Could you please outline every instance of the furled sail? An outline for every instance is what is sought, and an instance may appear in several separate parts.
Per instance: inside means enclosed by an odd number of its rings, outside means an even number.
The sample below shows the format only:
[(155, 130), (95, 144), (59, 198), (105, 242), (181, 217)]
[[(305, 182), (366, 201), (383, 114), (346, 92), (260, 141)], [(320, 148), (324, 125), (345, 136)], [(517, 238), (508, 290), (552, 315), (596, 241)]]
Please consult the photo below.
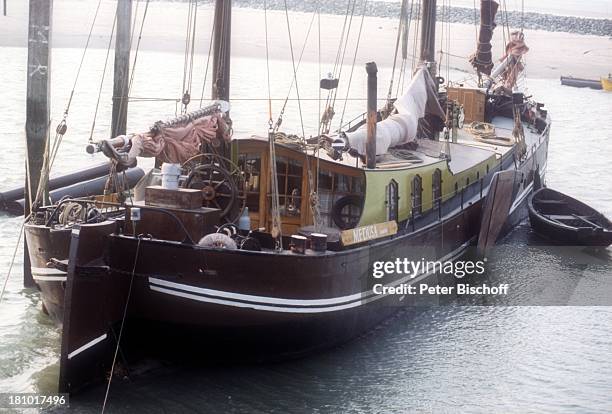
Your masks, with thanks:
[(198, 155), (202, 144), (208, 144), (218, 148), (222, 142), (229, 142), (231, 138), (231, 129), (227, 123), (225, 115), (221, 110), (208, 115), (186, 121), (182, 123), (173, 123), (166, 125), (159, 123), (148, 132), (124, 135), (90, 144), (88, 152), (102, 151), (108, 157), (114, 159), (122, 165), (133, 165), (138, 157), (156, 157), (160, 162), (177, 163), (183, 163), (194, 156)]
[(502, 74), (503, 85), (507, 90), (511, 90), (516, 84), (518, 76), (524, 68), (524, 66), (521, 61), (523, 55), (527, 53), (529, 49), (524, 40), (524, 33), (517, 31), (511, 33), (510, 40), (506, 46), (506, 54), (502, 57), (501, 61), (507, 63)]
[[(381, 155), (386, 153), (389, 148), (415, 140), (417, 135), (418, 120), (428, 114), (436, 115), (444, 119), (444, 113), (438, 101), (434, 80), (426, 69), (420, 69), (414, 76), (404, 95), (396, 100), (394, 104), (396, 112), (376, 125), (376, 154)], [(353, 133), (346, 133), (349, 146), (363, 156), (366, 152), (367, 126), (365, 125)]]
[(496, 26), (495, 21), (495, 17), (500, 4), (493, 0), (481, 0), (480, 15), (480, 26), (477, 49), (475, 53), (471, 56), (469, 60), (473, 67), (480, 73), (490, 75), (493, 67), (491, 48), (492, 50), (491, 40), (493, 35), (493, 31)]
[(169, 128), (161, 128), (159, 132), (151, 133), (151, 132), (136, 134), (131, 137), (131, 148), (128, 154), (129, 160), (140, 156), (147, 157), (157, 157), (161, 162), (182, 163), (200, 153), (200, 146), (204, 143), (209, 143), (217, 147), (222, 141), (230, 141), (229, 130), (224, 120), (222, 112), (196, 119), (186, 125)]

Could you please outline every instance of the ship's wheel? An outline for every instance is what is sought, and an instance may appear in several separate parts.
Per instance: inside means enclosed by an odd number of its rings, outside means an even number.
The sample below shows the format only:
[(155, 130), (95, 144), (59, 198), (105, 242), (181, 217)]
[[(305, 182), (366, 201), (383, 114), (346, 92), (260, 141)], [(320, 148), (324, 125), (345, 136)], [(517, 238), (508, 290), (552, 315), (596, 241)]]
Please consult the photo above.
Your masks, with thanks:
[(192, 158), (183, 164), (184, 173), (189, 176), (184, 184), (186, 188), (198, 189), (202, 191), (204, 207), (221, 209), (220, 216), (225, 222), (233, 223), (240, 217), (246, 200), (243, 176), (239, 168), (230, 160), (215, 154), (201, 154)]

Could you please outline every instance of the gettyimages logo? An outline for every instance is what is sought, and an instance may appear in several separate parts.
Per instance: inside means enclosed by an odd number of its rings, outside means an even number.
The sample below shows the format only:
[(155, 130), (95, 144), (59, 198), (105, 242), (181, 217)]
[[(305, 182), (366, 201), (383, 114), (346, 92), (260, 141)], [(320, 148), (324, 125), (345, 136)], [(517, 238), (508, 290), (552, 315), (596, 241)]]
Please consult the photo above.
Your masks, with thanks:
[(486, 258), (484, 260), (474, 261), (469, 260), (461, 261), (427, 261), (423, 258), (419, 261), (412, 261), (406, 258), (402, 259), (398, 258), (394, 261), (377, 261), (373, 263), (373, 270), (372, 275), (376, 280), (388, 275), (404, 275), (413, 278), (419, 276), (433, 273), (447, 275), (452, 275), (457, 278), (461, 278), (472, 275), (484, 275)]
[(493, 287), (485, 283), (473, 285), (462, 281), (467, 276), (472, 276), (476, 278), (484, 274), (486, 259), (476, 261), (468, 260), (427, 261), (423, 258), (418, 261), (397, 258), (393, 261), (378, 261), (373, 263), (372, 275), (375, 282), (371, 287), (371, 292), (379, 297), (391, 295), (399, 298), (400, 303), (407, 296), (436, 298), (441, 296), (452, 297), (466, 295), (507, 295), (509, 290), (509, 284), (503, 283)]

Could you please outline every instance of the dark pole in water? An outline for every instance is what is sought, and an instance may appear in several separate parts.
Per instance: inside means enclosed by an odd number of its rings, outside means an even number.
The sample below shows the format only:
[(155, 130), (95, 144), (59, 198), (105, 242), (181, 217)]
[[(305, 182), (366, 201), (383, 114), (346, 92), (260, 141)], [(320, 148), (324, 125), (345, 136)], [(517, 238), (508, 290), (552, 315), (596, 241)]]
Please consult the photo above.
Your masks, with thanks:
[(423, 0), (422, 5), (422, 21), (421, 32), (420, 55), (420, 63), (425, 65), (428, 69), (434, 79), (436, 75), (435, 58), (436, 16), (437, 11), (436, 6), (436, 0)]
[(376, 167), (376, 134), (377, 112), (377, 68), (376, 63), (372, 62), (366, 63), (366, 71), (368, 76), (367, 85), (368, 90), (367, 103), (367, 129), (366, 152), (366, 167), (372, 169)]
[(113, 100), (111, 130), (111, 138), (126, 134), (128, 102), (129, 74), (129, 67), (131, 40), (131, 26), (132, 0), (118, 0), (117, 4), (116, 41), (115, 49), (114, 72)]
[[(213, 61), (212, 96), (212, 100), (222, 100), (230, 102), (230, 76), (231, 32), (231, 16), (232, 0), (217, 0), (215, 5), (214, 26)], [(230, 154), (230, 146), (224, 143), (220, 149), (221, 155), (228, 157)]]
[[(53, 4), (53, 0), (29, 0), (28, 56), (27, 79), (26, 114), (26, 155), (27, 159), (26, 170), (25, 197), (26, 202), (24, 212), (27, 217), (33, 207), (30, 203), (30, 199), (35, 197), (39, 184), (49, 132), (50, 92), (50, 78), (51, 19)], [(24, 286), (28, 287), (35, 286), (32, 278), (27, 244), (24, 244)], [(42, 203), (46, 198), (46, 190), (44, 190)]]
[(7, 0), (3, 0), (3, 15), (6, 16), (7, 16)]
[[(26, 115), (27, 164), (26, 166), (29, 170), (29, 184), (26, 177), (26, 199), (35, 197), (38, 187), (43, 166), (44, 155), (49, 133), (50, 91), (50, 56), (52, 0), (29, 0), (28, 65)], [(28, 202), (25, 215), (29, 214), (32, 206)]]

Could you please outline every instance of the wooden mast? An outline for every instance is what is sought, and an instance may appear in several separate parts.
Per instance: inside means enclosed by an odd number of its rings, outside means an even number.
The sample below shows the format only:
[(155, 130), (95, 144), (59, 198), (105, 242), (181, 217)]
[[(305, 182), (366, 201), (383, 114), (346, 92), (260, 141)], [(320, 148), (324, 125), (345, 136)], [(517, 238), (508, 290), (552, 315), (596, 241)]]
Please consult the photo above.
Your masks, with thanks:
[(114, 77), (113, 98), (111, 132), (111, 138), (126, 134), (127, 121), (129, 78), (129, 67), (131, 40), (131, 26), (132, 0), (118, 0), (117, 5), (116, 40), (114, 66)]
[(376, 166), (376, 126), (378, 113), (377, 110), (377, 65), (373, 62), (366, 63), (367, 79), (367, 129), (366, 152), (366, 164), (368, 169), (374, 169)]
[[(35, 197), (39, 184), (44, 163), (44, 156), (49, 136), (50, 112), (50, 74), (51, 20), (53, 5), (53, 0), (29, 0), (28, 58), (27, 78), (26, 115), (26, 161), (25, 206), (24, 213), (26, 217), (34, 207), (30, 204), (30, 199)], [(35, 286), (31, 273), (27, 244), (24, 244), (24, 286), (29, 287)], [(47, 189), (43, 189), (43, 198), (42, 203), (46, 199)]]
[[(231, 43), (231, 16), (232, 0), (217, 0), (215, 4), (214, 27), (213, 59), (212, 100), (222, 100), (230, 102), (230, 65)], [(230, 157), (230, 144), (224, 143), (219, 150), (221, 156)]]
[(437, 11), (436, 6), (436, 0), (423, 0), (422, 5), (422, 24), (421, 31), (420, 54), (420, 63), (429, 69), (429, 71), (434, 79), (436, 75), (435, 54), (435, 47), (436, 15)]

